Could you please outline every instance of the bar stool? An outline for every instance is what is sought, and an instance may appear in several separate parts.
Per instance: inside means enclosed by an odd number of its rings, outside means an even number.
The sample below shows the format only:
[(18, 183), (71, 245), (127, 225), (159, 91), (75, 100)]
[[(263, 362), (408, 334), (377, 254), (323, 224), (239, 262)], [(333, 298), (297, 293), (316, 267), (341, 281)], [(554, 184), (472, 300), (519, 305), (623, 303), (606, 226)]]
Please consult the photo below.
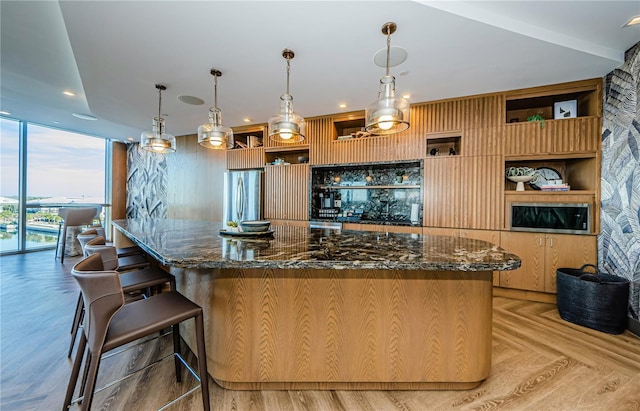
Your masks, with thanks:
[(58, 210), (58, 214), (64, 221), (59, 226), (56, 248), (55, 258), (57, 259), (60, 242), (62, 244), (60, 252), (61, 263), (63, 263), (65, 254), (66, 245), (67, 227), (92, 225), (95, 218), (96, 218), (98, 211), (98, 207), (63, 207)]
[[(104, 237), (104, 230), (101, 226), (84, 231), (76, 236), (79, 242), (83, 251), (83, 256), (86, 257), (87, 255), (84, 249), (86, 244), (90, 241), (97, 237)], [(120, 257), (124, 257), (134, 255), (144, 255), (144, 251), (139, 247), (134, 245), (129, 247), (120, 248), (116, 248), (117, 256)], [(106, 240), (105, 243), (106, 246)]]
[[(175, 277), (169, 273), (157, 267), (151, 267), (147, 259), (142, 255), (117, 258), (115, 247), (104, 245), (104, 237), (97, 237), (85, 244), (85, 252), (88, 257), (94, 255), (101, 257), (92, 259), (94, 271), (111, 270), (121, 272), (121, 281), (124, 293), (128, 294), (143, 291), (143, 298), (151, 296), (153, 288), (158, 288), (158, 292), (162, 292), (161, 287), (168, 283), (171, 291), (176, 291)], [(82, 293), (79, 294), (71, 330), (71, 339), (67, 357), (70, 357), (76, 340), (77, 333), (85, 313)]]
[(83, 257), (87, 257), (88, 256), (85, 250), (85, 245), (90, 241), (97, 237), (98, 237), (98, 233), (96, 229), (92, 229), (84, 231), (77, 235), (77, 239), (80, 244), (81, 248), (83, 252)]
[(87, 320), (83, 330), (71, 373), (63, 407), (64, 411), (71, 405), (72, 397), (76, 387), (80, 369), (86, 348), (87, 354), (85, 369), (87, 378), (82, 381), (79, 395), (83, 395), (81, 407), (82, 411), (90, 409), (102, 354), (141, 338), (152, 334), (171, 326), (173, 331), (174, 360), (177, 383), (181, 381), (180, 362), (190, 372), (192, 372), (180, 354), (180, 344), (179, 323), (192, 318), (195, 320), (195, 327), (197, 344), (198, 374), (192, 373), (200, 383), (204, 410), (210, 411), (207, 366), (204, 333), (203, 313), (200, 307), (176, 291), (172, 291), (145, 299), (125, 304), (121, 275), (114, 271), (95, 270), (101, 263), (101, 259), (96, 255), (91, 255), (78, 262), (71, 271), (80, 286), (84, 303), (87, 308)]
[(92, 254), (99, 253), (102, 257), (103, 263), (106, 270), (115, 270), (121, 272), (137, 269), (145, 268), (149, 266), (149, 262), (145, 256), (141, 254), (127, 253), (123, 256), (119, 256), (117, 248), (111, 245), (107, 245), (104, 237), (98, 236), (85, 243), (84, 252), (87, 256)]

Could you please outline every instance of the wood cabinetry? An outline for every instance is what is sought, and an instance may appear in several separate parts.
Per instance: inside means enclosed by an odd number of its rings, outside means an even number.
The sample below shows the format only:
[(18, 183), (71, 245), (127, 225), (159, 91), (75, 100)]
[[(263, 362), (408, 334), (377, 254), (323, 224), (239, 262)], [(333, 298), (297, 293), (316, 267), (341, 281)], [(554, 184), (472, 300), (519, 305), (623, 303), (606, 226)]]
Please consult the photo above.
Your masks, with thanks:
[(460, 157), (452, 156), (441, 157), (426, 158), (424, 162), (423, 217), (423, 225), (429, 227), (452, 227), (459, 228), (461, 225), (461, 180)]
[(502, 186), (495, 181), (503, 178), (502, 160), (500, 156), (445, 156), (425, 159), (424, 163), (424, 225), (432, 227), (445, 227), (492, 230), (502, 228), (503, 214)]
[(274, 166), (269, 166), (265, 167), (265, 185), (264, 216), (266, 219), (295, 220), (309, 220), (309, 182), (310, 180), (308, 164), (290, 164), (292, 165)]
[[(596, 236), (599, 232), (602, 107), (602, 79), (592, 79), (575, 82), (422, 103), (411, 104), (411, 129), (391, 136), (366, 136), (359, 132), (364, 125), (364, 111), (334, 114), (307, 119), (307, 138), (303, 144), (294, 146), (268, 141), (265, 125), (233, 129), (240, 140), (259, 132), (263, 135), (263, 146), (227, 151), (227, 169), (264, 168), (266, 181), (265, 218), (295, 222), (309, 220), (310, 195), (310, 165), (297, 164), (299, 156), (308, 156), (311, 166), (330, 166), (389, 163), (421, 160), (423, 164), (422, 207), (422, 233), (440, 232), (449, 235), (466, 235), (500, 244), (522, 258), (522, 269), (494, 276), (494, 284), (519, 290), (555, 293), (555, 269), (559, 266), (579, 266), (585, 262), (596, 263)], [(589, 204), (591, 208), (590, 235), (510, 232), (510, 208), (512, 203), (573, 203)], [(516, 185), (504, 178), (507, 167), (553, 168), (571, 188), (566, 192), (542, 192), (525, 183), (525, 192), (515, 192)], [(345, 229), (415, 232), (415, 227), (381, 226), (345, 222)], [(292, 166), (264, 166), (279, 157)], [(527, 121), (532, 115), (545, 121)]]
[(522, 267), (516, 270), (500, 272), (499, 286), (504, 287), (533, 291), (556, 293), (556, 269), (563, 267), (579, 267), (585, 263), (595, 264), (597, 256), (596, 236), (514, 232), (503, 231), (501, 235), (501, 247), (508, 251), (517, 255), (522, 259)]

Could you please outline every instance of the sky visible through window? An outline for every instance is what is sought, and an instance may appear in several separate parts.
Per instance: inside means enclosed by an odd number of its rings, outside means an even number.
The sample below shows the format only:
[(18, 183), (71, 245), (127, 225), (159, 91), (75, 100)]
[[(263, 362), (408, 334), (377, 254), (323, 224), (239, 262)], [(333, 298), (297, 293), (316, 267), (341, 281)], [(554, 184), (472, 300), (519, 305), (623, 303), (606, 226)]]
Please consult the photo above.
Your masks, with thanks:
[[(54, 198), (64, 198), (86, 202), (104, 203), (105, 179), (105, 140), (80, 134), (28, 124), (27, 135), (27, 197)], [(9, 120), (0, 119), (1, 151), (1, 176), (0, 197), (13, 197), (18, 195), (18, 122)]]

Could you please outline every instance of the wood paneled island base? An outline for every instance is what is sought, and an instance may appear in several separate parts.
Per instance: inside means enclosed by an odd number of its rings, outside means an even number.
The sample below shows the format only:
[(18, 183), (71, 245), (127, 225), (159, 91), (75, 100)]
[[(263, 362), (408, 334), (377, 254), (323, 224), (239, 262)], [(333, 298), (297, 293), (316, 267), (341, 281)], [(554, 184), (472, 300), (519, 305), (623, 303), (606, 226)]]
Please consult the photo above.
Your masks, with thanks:
[[(491, 360), (492, 272), (337, 270), (207, 269), (171, 269), (176, 276), (178, 289), (205, 309), (209, 374), (223, 387), (236, 390), (311, 389), (369, 390), (374, 389), (468, 389), (476, 387), (489, 375)], [(191, 330), (184, 334), (190, 347), (195, 347)]]
[[(220, 231), (221, 224), (178, 220), (131, 219), (114, 222), (116, 228), (140, 246), (176, 276), (178, 290), (203, 308), (209, 373), (221, 387), (237, 390), (326, 389), (333, 390), (472, 389), (490, 376), (492, 332), (492, 270), (511, 270), (519, 267), (521, 259), (488, 242), (457, 237), (274, 226), (273, 238), (259, 239), (231, 237)], [(187, 327), (181, 334), (194, 351), (194, 330)]]

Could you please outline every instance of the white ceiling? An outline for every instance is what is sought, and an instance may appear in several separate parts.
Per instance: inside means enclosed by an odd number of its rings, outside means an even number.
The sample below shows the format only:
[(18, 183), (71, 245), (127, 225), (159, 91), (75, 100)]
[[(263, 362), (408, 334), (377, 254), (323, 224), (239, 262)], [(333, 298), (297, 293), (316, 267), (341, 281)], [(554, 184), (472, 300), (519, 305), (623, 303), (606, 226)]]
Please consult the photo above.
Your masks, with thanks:
[[(176, 135), (195, 134), (199, 125), (207, 121), (208, 109), (213, 103), (213, 80), (208, 70), (214, 67), (224, 72), (218, 83), (218, 100), (225, 126), (244, 126), (243, 118), (250, 117), (253, 123), (264, 123), (279, 110), (279, 98), (286, 88), (286, 62), (280, 54), (285, 47), (296, 52), (291, 64), (291, 92), (296, 113), (308, 117), (363, 109), (376, 99), (379, 79), (385, 71), (373, 63), (373, 56), (387, 44), (380, 27), (389, 20), (397, 23), (398, 29), (391, 39), (391, 46), (404, 48), (408, 53), (407, 61), (392, 69), (399, 93), (411, 93), (410, 102), (420, 102), (604, 76), (624, 62), (624, 52), (640, 40), (640, 26), (622, 27), (632, 16), (640, 14), (640, 1), (282, 1), (1, 1), (1, 109), (11, 113), (10, 117), (109, 138), (138, 140), (141, 131), (151, 128), (152, 118), (157, 115), (158, 95), (154, 83), (166, 84), (162, 112), (166, 114), (167, 132)], [(188, 105), (176, 99), (182, 94), (204, 99), (204, 105)], [(73, 118), (72, 113), (91, 114), (99, 120), (89, 121)], [(78, 93), (74, 98), (62, 94), (63, 89)]]

